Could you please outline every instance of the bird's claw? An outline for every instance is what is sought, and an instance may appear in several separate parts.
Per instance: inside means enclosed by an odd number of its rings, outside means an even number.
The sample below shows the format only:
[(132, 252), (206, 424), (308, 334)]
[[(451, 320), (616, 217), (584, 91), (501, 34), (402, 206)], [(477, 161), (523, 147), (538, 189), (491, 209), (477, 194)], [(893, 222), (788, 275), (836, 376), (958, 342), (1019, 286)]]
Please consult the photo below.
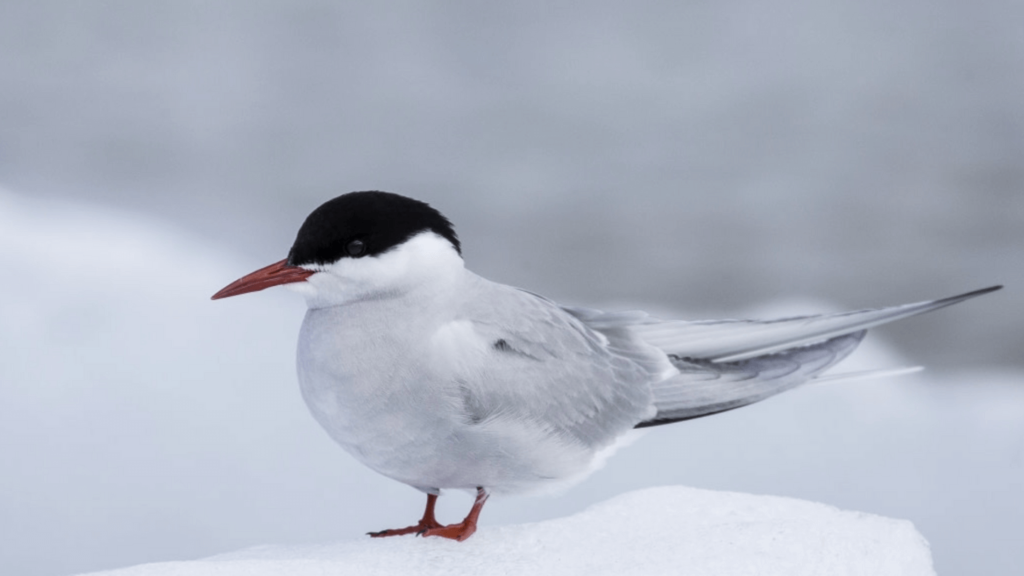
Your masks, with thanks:
[(432, 536), (436, 536), (462, 542), (476, 532), (476, 526), (475, 522), (463, 522), (445, 526), (440, 526), (424, 530), (419, 534), (425, 537)]
[(432, 529), (442, 527), (442, 525), (436, 522), (430, 523), (421, 522), (415, 525), (400, 529), (388, 529), (375, 532), (369, 532), (366, 534), (372, 538), (379, 538), (412, 534), (420, 536)]

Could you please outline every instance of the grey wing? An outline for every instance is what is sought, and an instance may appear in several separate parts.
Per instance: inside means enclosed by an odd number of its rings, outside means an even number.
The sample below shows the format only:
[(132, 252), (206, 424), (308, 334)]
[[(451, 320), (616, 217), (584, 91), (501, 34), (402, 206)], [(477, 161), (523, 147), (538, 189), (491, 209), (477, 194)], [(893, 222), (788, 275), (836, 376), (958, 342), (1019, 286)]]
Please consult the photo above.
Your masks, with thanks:
[(850, 354), (866, 334), (865, 329), (850, 334), (834, 337), (819, 343), (739, 361), (721, 363), (703, 359), (669, 356), (681, 373), (677, 376), (653, 385), (656, 416), (637, 425), (638, 428), (664, 424), (716, 414), (755, 403), (798, 386), (817, 376)]
[(993, 287), (948, 298), (881, 309), (767, 321), (729, 320), (695, 322), (658, 320), (637, 312), (609, 314), (591, 310), (575, 309), (569, 310), (593, 328), (603, 331), (628, 331), (667, 354), (680, 374), (655, 383), (652, 388), (657, 415), (637, 425), (644, 427), (700, 417), (748, 405), (792, 388), (816, 377), (852, 352), (863, 337), (867, 328), (951, 305), (999, 289)]
[(1000, 285), (947, 298), (885, 308), (825, 315), (806, 316), (767, 321), (729, 320), (691, 322), (681, 321), (661, 321), (649, 318), (635, 323), (631, 329), (648, 343), (677, 356), (699, 358), (718, 363), (725, 363), (748, 359), (822, 341), (829, 338), (865, 329), (948, 306), (1000, 289)]
[(650, 383), (660, 378), (665, 356), (652, 349), (646, 353), (621, 346), (601, 333), (593, 330), (552, 302), (530, 293), (480, 279), (481, 297), (467, 299), (462, 315), (473, 322), (475, 332), (488, 340), (490, 348), (489, 360), (464, 382), (466, 410), (470, 419), (476, 421), (501, 418), (539, 427), (569, 442), (590, 448), (606, 447), (619, 435), (654, 415)]

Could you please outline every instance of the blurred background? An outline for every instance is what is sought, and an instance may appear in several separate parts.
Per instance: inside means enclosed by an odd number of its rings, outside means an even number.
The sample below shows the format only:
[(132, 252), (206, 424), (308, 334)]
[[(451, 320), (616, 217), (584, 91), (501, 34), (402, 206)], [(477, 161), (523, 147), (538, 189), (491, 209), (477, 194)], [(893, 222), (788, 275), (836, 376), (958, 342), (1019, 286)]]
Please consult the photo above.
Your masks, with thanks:
[(292, 369), (294, 341), (304, 306), (282, 293), (210, 304), (207, 296), (243, 273), (284, 257), (304, 216), (323, 201), (349, 190), (384, 189), (428, 201), (455, 221), (471, 270), (579, 306), (642, 308), (684, 318), (760, 316), (872, 307), (936, 298), (1003, 282), (1009, 288), (978, 301), (877, 330), (859, 361), (865, 365), (925, 364), (930, 372), (918, 378), (810, 389), (749, 409), (650, 433), (590, 481), (559, 499), (497, 501), (484, 513), (490, 522), (519, 522), (566, 514), (626, 489), (662, 483), (788, 495), (912, 520), (931, 542), (940, 574), (1006, 573), (1020, 565), (1024, 502), (1024, 328), (1024, 4), (1010, 0), (896, 0), (562, 3), (255, 1), (0, 2), (0, 294), (0, 459), (0, 566), (6, 574), (51, 575), (212, 554), (252, 544), (327, 541), (407, 522), (421, 510), (418, 494), (361, 469), (320, 432), (301, 404)]

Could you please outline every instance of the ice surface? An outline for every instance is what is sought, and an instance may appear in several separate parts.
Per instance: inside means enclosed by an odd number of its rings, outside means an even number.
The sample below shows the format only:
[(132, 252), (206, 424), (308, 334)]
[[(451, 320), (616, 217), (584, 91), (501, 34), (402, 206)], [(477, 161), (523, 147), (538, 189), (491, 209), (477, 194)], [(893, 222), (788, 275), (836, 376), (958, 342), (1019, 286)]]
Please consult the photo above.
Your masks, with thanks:
[[(423, 508), (422, 494), (370, 472), (334, 445), (307, 413), (294, 380), (294, 348), (304, 305), (284, 289), (210, 303), (209, 295), (243, 274), (283, 257), (286, 249), (249, 261), (147, 217), (77, 204), (38, 201), (0, 191), (0, 504), (0, 573), (27, 576), (63, 575), (157, 561), (192, 559), (264, 543), (287, 545), (355, 539), (367, 531), (409, 524)], [(581, 485), (556, 498), (493, 498), (484, 513), (479, 538), (502, 526), (565, 517), (622, 493), (658, 485), (678, 485), (795, 497), (912, 521), (932, 544), (937, 569), (943, 576), (1014, 573), (1024, 559), (1024, 385), (1024, 376), (1016, 372), (949, 374), (927, 371), (917, 377), (812, 386), (742, 410), (650, 431)], [(870, 333), (861, 350), (841, 365), (842, 371), (909, 364)], [(742, 316), (769, 317), (837, 308), (803, 300), (749, 311)], [(441, 497), (439, 518), (449, 523), (466, 514), (468, 497), (458, 493)]]
[(539, 523), (485, 528), (464, 543), (408, 536), (381, 540), (365, 539), (315, 547), (259, 547), (197, 561), (150, 564), (101, 573), (107, 576), (291, 576), (404, 574), (411, 575), (493, 574), (568, 575), (577, 574), (626, 576), (672, 574), (786, 576), (862, 575), (867, 576), (922, 576), (934, 574), (928, 544), (909, 522), (842, 510), (820, 504), (787, 498), (718, 492), (676, 486), (645, 489), (619, 496), (571, 516)]

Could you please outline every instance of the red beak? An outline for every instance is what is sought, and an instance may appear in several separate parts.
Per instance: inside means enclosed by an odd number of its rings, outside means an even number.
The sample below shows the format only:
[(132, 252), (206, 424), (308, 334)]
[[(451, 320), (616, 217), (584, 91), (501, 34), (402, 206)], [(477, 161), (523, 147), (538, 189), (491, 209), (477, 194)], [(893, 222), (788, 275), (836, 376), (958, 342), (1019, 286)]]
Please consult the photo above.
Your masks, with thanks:
[(213, 300), (259, 291), (273, 286), (304, 281), (315, 272), (300, 267), (287, 265), (287, 260), (283, 260), (251, 273), (233, 282), (212, 296)]

